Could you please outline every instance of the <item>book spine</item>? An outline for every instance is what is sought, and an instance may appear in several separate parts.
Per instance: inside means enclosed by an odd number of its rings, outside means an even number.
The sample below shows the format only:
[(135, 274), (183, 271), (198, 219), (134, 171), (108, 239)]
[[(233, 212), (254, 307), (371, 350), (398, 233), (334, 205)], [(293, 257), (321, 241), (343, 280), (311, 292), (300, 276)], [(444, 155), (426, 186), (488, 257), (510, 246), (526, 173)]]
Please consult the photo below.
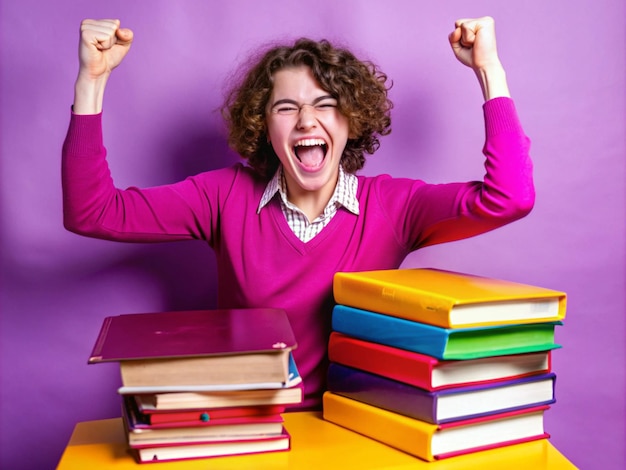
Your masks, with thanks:
[(413, 321), (421, 322), (445, 328), (451, 327), (449, 316), (454, 304), (451, 300), (417, 288), (413, 286), (410, 288), (397, 284), (360, 277), (355, 273), (338, 273), (334, 279), (334, 293), (336, 302), (340, 304), (373, 311)]
[(363, 370), (428, 390), (432, 390), (432, 370), (437, 361), (432, 357), (414, 353), (392, 347), (364, 341), (349, 337), (337, 332), (331, 332), (328, 349), (330, 361)]
[(323, 396), (323, 415), (324, 419), (388, 445), (395, 448), (428, 461), (435, 461), (431, 451), (431, 442), (433, 434), (437, 431), (437, 426), (394, 413), (353, 400), (327, 391)]
[(448, 338), (448, 331), (442, 328), (437, 327), (377, 313), (341, 305), (336, 305), (333, 310), (332, 317), (332, 329), (346, 335), (355, 337), (359, 339), (428, 355), (443, 360)]
[(91, 364), (101, 362), (103, 359), (102, 350), (108, 335), (108, 332), (111, 326), (114, 317), (106, 317), (103, 322), (101, 329), (95, 343), (91, 354), (88, 360), (88, 364)]
[(406, 384), (337, 364), (332, 362), (328, 369), (328, 376), (327, 387), (328, 391), (380, 408), (434, 424), (438, 422), (436, 409), (437, 403), (436, 395)]

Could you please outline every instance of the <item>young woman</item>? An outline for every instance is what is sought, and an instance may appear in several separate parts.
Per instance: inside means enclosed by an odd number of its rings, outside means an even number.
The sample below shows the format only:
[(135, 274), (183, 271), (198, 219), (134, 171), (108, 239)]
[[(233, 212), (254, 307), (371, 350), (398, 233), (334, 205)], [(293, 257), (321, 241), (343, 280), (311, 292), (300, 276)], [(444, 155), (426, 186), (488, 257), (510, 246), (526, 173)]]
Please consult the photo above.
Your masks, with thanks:
[(387, 77), (374, 64), (359, 60), (349, 51), (326, 42), (303, 39), (263, 51), (228, 95), (223, 110), (230, 132), (230, 144), (248, 163), (199, 174), (174, 184), (150, 188), (116, 189), (110, 176), (102, 134), (101, 115), (105, 85), (112, 71), (120, 64), (131, 46), (133, 34), (116, 20), (84, 20), (81, 26), (79, 69), (72, 115), (63, 150), (64, 224), (69, 230), (88, 236), (127, 242), (153, 242), (198, 239), (205, 241), (216, 252), (219, 288), (218, 308), (272, 307), (286, 309), (299, 343), (294, 355), (305, 385), (305, 400), (301, 409), (320, 407), (326, 369), (326, 348), (333, 302), (332, 281), (335, 272), (398, 268), (408, 254), (424, 246), (461, 239), (483, 233), (523, 217), (533, 208), (534, 196), (529, 144), (518, 119), (497, 52), (493, 19), (487, 18), (458, 20), (448, 39), (457, 58), (476, 73), (484, 96), (486, 176), (483, 181), (431, 185), (422, 181), (388, 176), (367, 177), (356, 175), (368, 155), (378, 148), (380, 136), (389, 134), (391, 103), (387, 96)]

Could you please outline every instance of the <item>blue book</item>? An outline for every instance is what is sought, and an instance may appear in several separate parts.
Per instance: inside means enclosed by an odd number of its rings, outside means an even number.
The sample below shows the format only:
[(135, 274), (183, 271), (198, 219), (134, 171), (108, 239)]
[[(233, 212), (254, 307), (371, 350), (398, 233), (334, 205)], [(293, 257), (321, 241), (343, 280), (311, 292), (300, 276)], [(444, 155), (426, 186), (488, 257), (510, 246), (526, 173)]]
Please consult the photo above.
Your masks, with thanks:
[(342, 305), (335, 305), (332, 315), (332, 330), (363, 340), (420, 353), (441, 359), (452, 360), (460, 360), (549, 350), (562, 347), (554, 342), (555, 327), (563, 323), (559, 321), (525, 324), (514, 324), (480, 327), (448, 329)]
[(433, 424), (437, 424), (462, 420), (555, 403), (555, 373), (549, 373), (503, 381), (457, 387), (432, 392), (400, 382), (336, 363), (331, 363), (328, 370), (327, 390), (332, 392), (370, 405)]

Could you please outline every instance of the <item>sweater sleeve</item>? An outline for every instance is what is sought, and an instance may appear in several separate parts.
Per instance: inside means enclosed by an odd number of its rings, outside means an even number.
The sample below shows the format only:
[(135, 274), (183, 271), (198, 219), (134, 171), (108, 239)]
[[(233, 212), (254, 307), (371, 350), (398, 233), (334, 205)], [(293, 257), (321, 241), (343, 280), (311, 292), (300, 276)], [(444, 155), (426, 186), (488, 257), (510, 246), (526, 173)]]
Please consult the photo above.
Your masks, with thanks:
[[(530, 141), (523, 131), (513, 101), (509, 98), (494, 98), (483, 105), (486, 138), (483, 150), (485, 158), (485, 175), (483, 181), (434, 185), (416, 181), (406, 181), (396, 184), (391, 179), (381, 186), (381, 197), (389, 216), (398, 228), (398, 241), (412, 250), (425, 246), (471, 237), (497, 228), (526, 216), (534, 205), (535, 195), (530, 154)], [(403, 191), (402, 196), (397, 191)]]
[(173, 184), (144, 189), (133, 187), (124, 190), (116, 188), (109, 170), (102, 135), (102, 115), (72, 115), (68, 131), (63, 147), (62, 159), (63, 213), (64, 226), (69, 230), (82, 235), (116, 241), (141, 242), (150, 242), (200, 239), (211, 240), (220, 199), (228, 189), (228, 184), (220, 182), (228, 180), (227, 170), (210, 172)]

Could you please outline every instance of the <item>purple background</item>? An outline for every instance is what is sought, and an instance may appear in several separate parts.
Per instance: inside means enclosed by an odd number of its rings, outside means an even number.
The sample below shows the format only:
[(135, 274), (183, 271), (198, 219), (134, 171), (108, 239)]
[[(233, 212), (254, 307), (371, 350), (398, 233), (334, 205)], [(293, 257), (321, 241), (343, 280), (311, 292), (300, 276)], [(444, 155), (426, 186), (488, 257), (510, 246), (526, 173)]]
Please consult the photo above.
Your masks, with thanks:
[(236, 161), (226, 146), (218, 112), (223, 84), (237, 62), (262, 41), (303, 35), (331, 38), (350, 45), (358, 55), (374, 60), (394, 79), (394, 130), (364, 169), (367, 174), (385, 172), (439, 182), (481, 178), (483, 130), (480, 89), (471, 72), (455, 61), (446, 39), (456, 17), (491, 15), (496, 18), (500, 52), (525, 129), (532, 138), (538, 200), (533, 213), (521, 221), (477, 238), (423, 250), (406, 260), (406, 266), (434, 266), (496, 276), (566, 291), (569, 296), (568, 317), (556, 336), (565, 347), (554, 354), (558, 401), (546, 416), (553, 443), (581, 469), (624, 469), (624, 156), (625, 16), (623, 0), (498, 2), (350, 1), (322, 0), (309, 4), (292, 1), (143, 1), (110, 0), (106, 2), (5, 0), (1, 4), (2, 207), (1, 418), (1, 468), (22, 468), (26, 458), (33, 468), (52, 468), (57, 462), (76, 422), (119, 416), (118, 371), (114, 364), (87, 366), (86, 361), (104, 316), (113, 314), (215, 306), (215, 273), (212, 253), (201, 243), (150, 245), (119, 244), (83, 238), (64, 231), (61, 222), (60, 149), (67, 127), (77, 66), (78, 24), (83, 17), (120, 17), (137, 35), (129, 56), (111, 79), (105, 102), (104, 127), (112, 170), (118, 186), (161, 184)]

